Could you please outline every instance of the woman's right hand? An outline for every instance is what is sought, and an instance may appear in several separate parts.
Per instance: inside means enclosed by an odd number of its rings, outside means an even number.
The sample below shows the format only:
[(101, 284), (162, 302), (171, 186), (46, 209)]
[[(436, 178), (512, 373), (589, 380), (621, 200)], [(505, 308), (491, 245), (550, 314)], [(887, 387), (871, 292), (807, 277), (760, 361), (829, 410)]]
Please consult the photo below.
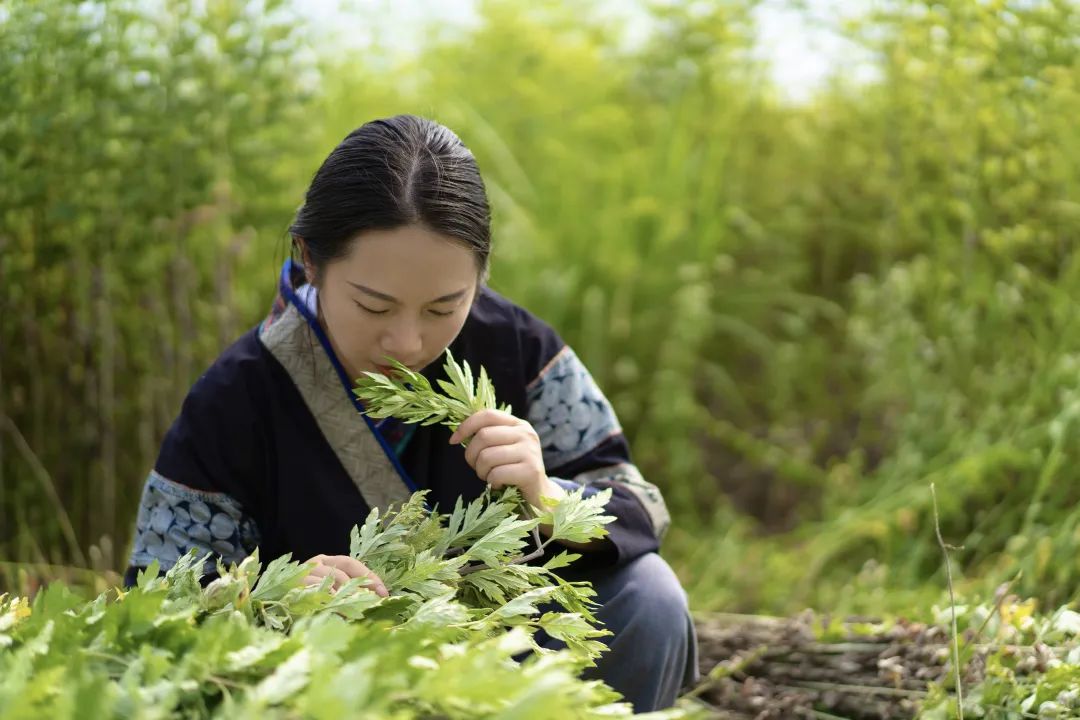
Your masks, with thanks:
[(317, 563), (304, 579), (304, 583), (311, 585), (318, 585), (322, 583), (324, 578), (328, 576), (334, 578), (332, 588), (335, 592), (353, 578), (368, 578), (368, 582), (361, 584), (372, 590), (381, 597), (388, 597), (388, 591), (381, 579), (361, 562), (348, 556), (342, 555), (329, 556), (321, 554), (308, 559), (307, 563)]

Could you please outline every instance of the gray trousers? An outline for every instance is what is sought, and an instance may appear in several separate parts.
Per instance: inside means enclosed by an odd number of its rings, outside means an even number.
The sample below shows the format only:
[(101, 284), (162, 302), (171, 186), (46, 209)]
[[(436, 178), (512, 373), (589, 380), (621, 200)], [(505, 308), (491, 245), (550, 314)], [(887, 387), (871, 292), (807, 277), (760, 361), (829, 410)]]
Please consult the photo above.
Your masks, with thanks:
[[(622, 694), (638, 713), (672, 707), (681, 688), (693, 685), (698, 679), (697, 639), (688, 609), (687, 596), (669, 565), (657, 553), (649, 553), (616, 570), (592, 571), (580, 577), (563, 576), (569, 580), (589, 580), (598, 594), (594, 599), (601, 607), (595, 612), (603, 627), (615, 634), (600, 639), (610, 648), (582, 675), (587, 679), (600, 679)], [(556, 649), (566, 646), (540, 632), (536, 639), (541, 646)]]

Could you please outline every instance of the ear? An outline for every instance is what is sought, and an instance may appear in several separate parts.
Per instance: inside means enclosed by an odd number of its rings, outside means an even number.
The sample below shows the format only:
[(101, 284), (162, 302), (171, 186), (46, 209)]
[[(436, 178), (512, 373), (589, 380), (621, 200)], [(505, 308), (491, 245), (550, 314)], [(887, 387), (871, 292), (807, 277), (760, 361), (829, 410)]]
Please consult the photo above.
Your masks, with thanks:
[(315, 285), (316, 275), (314, 265), (311, 260), (310, 252), (303, 238), (294, 235), (293, 241), (295, 246), (299, 249), (301, 256), (301, 260), (305, 273), (306, 281), (310, 284)]

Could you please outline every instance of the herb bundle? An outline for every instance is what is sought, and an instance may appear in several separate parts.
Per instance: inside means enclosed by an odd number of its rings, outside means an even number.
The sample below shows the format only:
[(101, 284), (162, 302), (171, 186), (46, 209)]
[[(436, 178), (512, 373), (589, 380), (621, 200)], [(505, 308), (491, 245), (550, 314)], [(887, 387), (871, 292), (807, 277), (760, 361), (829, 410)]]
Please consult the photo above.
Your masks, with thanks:
[[(497, 409), (510, 413), (510, 405), (498, 406), (493, 384), (482, 365), (476, 377), (465, 360), (459, 365), (447, 348), (444, 370), (449, 380), (436, 380), (446, 394), (439, 394), (425, 377), (392, 358), (387, 358), (397, 375), (392, 378), (380, 373), (367, 372), (357, 381), (354, 392), (365, 405), (365, 414), (373, 418), (395, 417), (405, 422), (426, 425), (440, 423), (454, 430), (472, 414), (485, 409)], [(601, 525), (614, 521), (613, 517), (599, 515), (611, 495), (609, 490), (583, 500), (580, 492), (572, 494), (567, 503), (546, 508), (538, 523), (531, 528), (534, 544), (533, 552), (511, 560), (511, 564), (524, 563), (543, 555), (544, 549), (559, 535), (576, 542), (585, 542), (607, 534)], [(574, 521), (568, 519), (579, 516), (598, 520), (590, 532), (581, 532), (570, 529)], [(537, 526), (542, 523), (560, 528), (548, 540), (541, 542)], [(519, 499), (520, 513), (527, 518), (537, 517), (528, 504)], [(474, 565), (463, 569), (466, 573), (475, 571), (479, 566)], [(490, 488), (483, 497), (490, 498)]]
[(357, 382), (353, 392), (364, 402), (366, 415), (376, 419), (395, 417), (405, 422), (424, 425), (443, 424), (454, 430), (472, 414), (483, 409), (497, 409), (510, 413), (512, 408), (508, 405), (498, 406), (493, 385), (485, 369), (481, 367), (476, 381), (467, 362), (457, 363), (448, 348), (443, 368), (450, 380), (436, 380), (446, 395), (437, 392), (425, 377), (392, 358), (387, 358), (397, 377), (393, 378), (379, 373), (367, 372)]

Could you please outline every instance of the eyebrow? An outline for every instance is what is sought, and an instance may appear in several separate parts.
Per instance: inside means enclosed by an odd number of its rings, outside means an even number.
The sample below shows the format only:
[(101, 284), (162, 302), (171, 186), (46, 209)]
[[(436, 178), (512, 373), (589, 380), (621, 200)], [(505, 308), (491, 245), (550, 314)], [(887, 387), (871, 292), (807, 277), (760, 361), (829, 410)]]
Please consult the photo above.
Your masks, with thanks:
[[(380, 292), (360, 284), (349, 281), (345, 281), (358, 290), (372, 297), (400, 305), (400, 301), (392, 296)], [(448, 302), (459, 299), (467, 293), (467, 287), (460, 290), (434, 299), (425, 304), (436, 304)]]

